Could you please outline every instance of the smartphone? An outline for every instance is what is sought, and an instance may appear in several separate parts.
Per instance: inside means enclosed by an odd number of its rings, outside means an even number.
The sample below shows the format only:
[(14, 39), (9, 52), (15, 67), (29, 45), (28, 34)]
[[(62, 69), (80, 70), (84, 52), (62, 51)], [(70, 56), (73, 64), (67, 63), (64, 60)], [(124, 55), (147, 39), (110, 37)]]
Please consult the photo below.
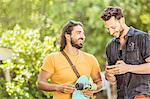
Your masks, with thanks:
[(106, 66), (107, 70), (112, 69), (116, 68), (113, 66)]

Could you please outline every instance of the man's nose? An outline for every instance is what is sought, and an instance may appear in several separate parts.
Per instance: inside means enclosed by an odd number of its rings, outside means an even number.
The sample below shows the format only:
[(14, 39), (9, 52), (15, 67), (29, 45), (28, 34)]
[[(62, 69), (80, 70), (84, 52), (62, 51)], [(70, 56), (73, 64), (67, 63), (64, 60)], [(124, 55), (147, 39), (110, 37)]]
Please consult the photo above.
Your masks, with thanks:
[(110, 32), (111, 36), (113, 33), (114, 32)]
[(84, 39), (85, 39), (85, 37), (84, 33), (79, 36)]
[(114, 31), (110, 31), (110, 34), (113, 35), (114, 33)]
[(115, 31), (116, 30), (111, 29), (110, 32), (111, 35), (113, 35)]

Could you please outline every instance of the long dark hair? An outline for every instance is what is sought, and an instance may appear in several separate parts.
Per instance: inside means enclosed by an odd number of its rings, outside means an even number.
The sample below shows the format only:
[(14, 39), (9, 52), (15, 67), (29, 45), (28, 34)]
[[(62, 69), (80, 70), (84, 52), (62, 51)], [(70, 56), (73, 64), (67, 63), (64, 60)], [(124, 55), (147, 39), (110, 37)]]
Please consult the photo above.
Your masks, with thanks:
[(83, 27), (83, 24), (81, 22), (77, 22), (72, 20), (68, 22), (64, 25), (64, 26), (62, 30), (60, 42), (60, 51), (61, 51), (65, 48), (67, 43), (66, 42), (65, 34), (70, 34), (70, 36), (73, 29), (73, 27), (79, 25)]

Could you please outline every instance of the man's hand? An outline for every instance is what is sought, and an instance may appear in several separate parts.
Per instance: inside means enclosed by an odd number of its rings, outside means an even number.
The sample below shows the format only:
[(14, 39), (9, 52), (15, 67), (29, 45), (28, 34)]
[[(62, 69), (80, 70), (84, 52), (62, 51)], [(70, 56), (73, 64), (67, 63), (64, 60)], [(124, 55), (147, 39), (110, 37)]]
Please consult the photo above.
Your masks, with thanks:
[(92, 97), (94, 93), (94, 91), (92, 90), (82, 90), (83, 94), (86, 96)]
[(56, 87), (56, 91), (59, 91), (63, 93), (73, 93), (75, 89), (76, 88), (72, 85), (64, 84), (60, 85), (59, 85)]
[(117, 84), (116, 83), (116, 78), (113, 73), (112, 71), (106, 69), (105, 72), (106, 70), (105, 76), (106, 80), (108, 80), (111, 85)]
[(130, 68), (130, 65), (128, 65), (122, 61), (117, 61), (116, 64), (117, 65), (107, 66), (107, 71), (106, 69), (107, 73), (109, 73), (115, 75), (124, 74), (128, 72), (129, 72)]
[(109, 66), (107, 66), (105, 71), (106, 71), (105, 75), (106, 81), (107, 79), (110, 83), (112, 85), (116, 84), (116, 77), (114, 75), (124, 74), (124, 73), (128, 72), (128, 67), (126, 63), (123, 62), (125, 61), (117, 61), (115, 65)]

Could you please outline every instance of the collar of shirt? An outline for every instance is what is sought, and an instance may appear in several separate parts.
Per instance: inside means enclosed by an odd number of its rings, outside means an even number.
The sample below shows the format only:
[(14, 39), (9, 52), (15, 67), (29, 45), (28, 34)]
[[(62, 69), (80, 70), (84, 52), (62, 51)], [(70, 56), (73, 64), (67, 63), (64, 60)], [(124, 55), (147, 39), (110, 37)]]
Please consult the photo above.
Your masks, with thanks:
[[(130, 28), (128, 32), (125, 37), (126, 38), (130, 37), (134, 35), (134, 30), (135, 30), (131, 25)], [(119, 38), (114, 38), (114, 41), (118, 43), (119, 43)]]

